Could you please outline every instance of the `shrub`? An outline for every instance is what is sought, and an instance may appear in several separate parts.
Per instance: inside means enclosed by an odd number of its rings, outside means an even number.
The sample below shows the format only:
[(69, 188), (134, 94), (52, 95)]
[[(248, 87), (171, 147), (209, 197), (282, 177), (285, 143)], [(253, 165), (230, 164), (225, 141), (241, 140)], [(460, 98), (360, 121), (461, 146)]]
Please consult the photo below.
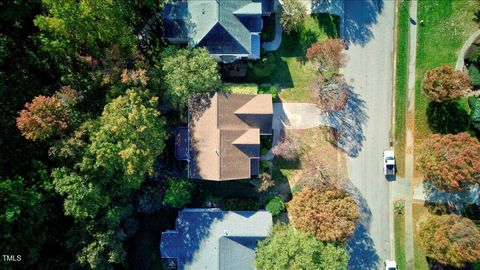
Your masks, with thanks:
[(253, 83), (238, 84), (230, 83), (224, 83), (223, 86), (223, 91), (227, 93), (236, 94), (257, 94), (259, 88), (257, 84)]
[(268, 160), (262, 160), (261, 163), (261, 172), (263, 173), (267, 172), (267, 174), (270, 170), (270, 165)]
[(265, 57), (262, 58), (253, 64), (252, 70), (254, 74), (258, 77), (263, 78), (271, 76), (271, 74), (275, 71), (276, 67), (276, 61), (275, 54), (271, 52), (268, 52)]
[(480, 63), (480, 47), (477, 47), (473, 52), (468, 59), (470, 62), (475, 63)]
[(169, 186), (165, 193), (164, 203), (172, 207), (177, 208), (182, 208), (186, 205), (191, 202), (191, 193), (194, 187), (194, 185), (190, 180), (186, 179), (178, 179), (170, 178), (166, 181), (169, 181)]
[(222, 205), (222, 209), (226, 211), (256, 211), (260, 209), (260, 205), (257, 199), (247, 198), (231, 198), (225, 200)]
[(469, 69), (468, 67), (469, 76), (471, 80), (472, 85), (476, 86), (480, 86), (480, 72), (478, 68), (474, 65), (470, 65)]
[(272, 148), (272, 153), (275, 155), (287, 160), (294, 160), (298, 158), (298, 154), (300, 146), (300, 141), (299, 139), (294, 137), (293, 134), (285, 134), (278, 144)]
[(285, 205), (282, 199), (278, 196), (271, 196), (266, 198), (267, 203), (265, 207), (267, 211), (271, 213), (274, 216), (276, 216), (283, 212), (285, 209)]
[(471, 110), (470, 113), (470, 124), (475, 128), (478, 130), (480, 130), (480, 102), (478, 102), (477, 98), (473, 96), (471, 96), (468, 98), (468, 102)]
[(267, 87), (259, 87), (258, 90), (258, 94), (270, 94), (272, 97), (272, 102), (275, 102), (278, 96), (278, 91), (276, 87), (274, 86), (271, 86)]
[(275, 183), (274, 182), (272, 179), (271, 175), (268, 173), (265, 172), (259, 175), (257, 182), (256, 187), (257, 192), (262, 192), (266, 191), (271, 187), (273, 187)]

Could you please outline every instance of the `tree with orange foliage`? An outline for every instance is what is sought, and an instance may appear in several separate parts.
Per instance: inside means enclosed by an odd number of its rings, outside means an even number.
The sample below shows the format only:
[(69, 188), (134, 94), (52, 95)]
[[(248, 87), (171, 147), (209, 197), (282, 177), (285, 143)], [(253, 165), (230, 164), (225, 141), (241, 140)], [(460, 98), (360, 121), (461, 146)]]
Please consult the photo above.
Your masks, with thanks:
[(421, 223), (420, 228), (420, 235), (426, 254), (426, 256), (444, 265), (450, 265), (459, 268), (463, 268), (467, 263), (471, 263), (480, 259), (480, 231), (470, 219), (455, 215), (440, 215), (442, 216), (430, 215), (428, 219)]
[(444, 191), (458, 191), (466, 187), (480, 182), (480, 144), (478, 140), (467, 133), (463, 132), (458, 134), (450, 134), (446, 135), (434, 134), (425, 140), (419, 150), (418, 159), (419, 168), (425, 173), (425, 180), (432, 184), (438, 189)]
[(449, 65), (445, 65), (430, 70), (426, 72), (422, 83), (423, 94), (434, 102), (443, 102), (455, 100), (462, 96), (466, 95), (472, 88), (471, 82), (468, 76), (459, 71), (454, 71)]
[(19, 112), (19, 115), (16, 120), (18, 127), (24, 137), (30, 140), (39, 141), (45, 140), (54, 135), (58, 134), (63, 130), (68, 129), (69, 123), (70, 109), (60, 99), (55, 96), (43, 96), (41, 95), (34, 98), (31, 102), (26, 104), (24, 109)]
[(328, 70), (335, 71), (344, 65), (346, 60), (346, 56), (343, 50), (343, 42), (339, 39), (328, 39), (323, 41), (314, 43), (307, 51), (306, 56), (309, 61), (311, 61), (315, 68), (319, 71), (323, 72)]
[(288, 205), (288, 212), (291, 218), (291, 224), (296, 228), (313, 234), (320, 240), (325, 241), (346, 242), (353, 234), (360, 215), (358, 208), (354, 200), (344, 191), (336, 189), (325, 190), (305, 188), (295, 195)]

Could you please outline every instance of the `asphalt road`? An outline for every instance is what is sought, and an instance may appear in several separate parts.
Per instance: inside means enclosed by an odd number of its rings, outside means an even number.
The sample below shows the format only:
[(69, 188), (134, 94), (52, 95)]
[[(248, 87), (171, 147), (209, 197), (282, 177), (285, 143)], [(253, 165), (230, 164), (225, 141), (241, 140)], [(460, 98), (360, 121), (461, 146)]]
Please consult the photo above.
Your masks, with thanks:
[(352, 87), (352, 92), (349, 116), (348, 125), (341, 130), (345, 138), (343, 145), (345, 151), (349, 154), (348, 167), (348, 172), (351, 183), (350, 190), (361, 205), (362, 215), (361, 225), (357, 229), (353, 238), (348, 244), (350, 255), (350, 269), (380, 269), (384, 260), (390, 257), (389, 183), (384, 177), (382, 167), (382, 159), (383, 151), (389, 147), (389, 134), (391, 126), (392, 96), (393, 42), (394, 16), (394, 1), (360, 0), (345, 0), (345, 23), (342, 36), (350, 42), (348, 53), (349, 59), (344, 69), (344, 73), (347, 81)]

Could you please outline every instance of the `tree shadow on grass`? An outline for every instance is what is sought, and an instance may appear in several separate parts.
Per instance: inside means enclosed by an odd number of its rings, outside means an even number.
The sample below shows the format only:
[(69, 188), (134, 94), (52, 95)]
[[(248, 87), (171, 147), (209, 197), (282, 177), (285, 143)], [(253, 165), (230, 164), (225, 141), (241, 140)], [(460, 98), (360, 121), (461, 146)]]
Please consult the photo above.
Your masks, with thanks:
[(359, 211), (361, 215), (360, 219), (354, 234), (347, 244), (347, 251), (350, 257), (348, 269), (357, 269), (362, 270), (379, 269), (379, 265), (380, 259), (375, 249), (375, 246), (373, 240), (369, 234), (368, 230), (371, 220), (372, 213), (371, 212), (367, 202), (363, 197), (358, 189), (349, 181), (347, 182), (346, 189), (358, 205)]
[(436, 133), (447, 134), (451, 133), (456, 134), (467, 130), (469, 122), (469, 116), (465, 109), (460, 106), (457, 102), (448, 102), (442, 103), (430, 102), (426, 110), (427, 117), (427, 121), (430, 129)]

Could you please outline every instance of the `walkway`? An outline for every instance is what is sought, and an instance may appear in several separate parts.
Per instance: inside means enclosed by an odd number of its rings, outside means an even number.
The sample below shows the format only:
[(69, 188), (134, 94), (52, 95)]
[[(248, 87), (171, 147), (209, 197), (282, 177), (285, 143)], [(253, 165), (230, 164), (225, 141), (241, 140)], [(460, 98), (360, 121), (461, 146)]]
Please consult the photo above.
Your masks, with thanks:
[(262, 48), (267, 51), (275, 51), (280, 47), (282, 39), (283, 28), (280, 22), (280, 18), (279, 14), (275, 13), (277, 14), (271, 16), (275, 16), (275, 33), (274, 40), (269, 42), (263, 42), (262, 44)]
[(456, 64), (455, 69), (455, 70), (460, 71), (462, 71), (464, 67), (464, 62), (465, 54), (473, 42), (479, 37), (480, 37), (480, 30), (478, 30), (470, 36), (464, 44), (462, 48), (459, 53)]
[[(410, 187), (413, 181), (414, 173), (414, 129), (415, 97), (415, 78), (416, 56), (417, 32), (417, 24), (410, 23), (409, 26), (408, 61), (408, 87), (407, 104), (406, 121), (405, 125), (406, 129), (405, 169), (406, 185)], [(406, 270), (414, 269), (414, 254), (413, 233), (412, 210), (412, 189), (408, 188), (406, 193), (405, 202), (405, 226)], [(417, 0), (411, 0), (409, 9), (410, 21), (417, 21)]]

